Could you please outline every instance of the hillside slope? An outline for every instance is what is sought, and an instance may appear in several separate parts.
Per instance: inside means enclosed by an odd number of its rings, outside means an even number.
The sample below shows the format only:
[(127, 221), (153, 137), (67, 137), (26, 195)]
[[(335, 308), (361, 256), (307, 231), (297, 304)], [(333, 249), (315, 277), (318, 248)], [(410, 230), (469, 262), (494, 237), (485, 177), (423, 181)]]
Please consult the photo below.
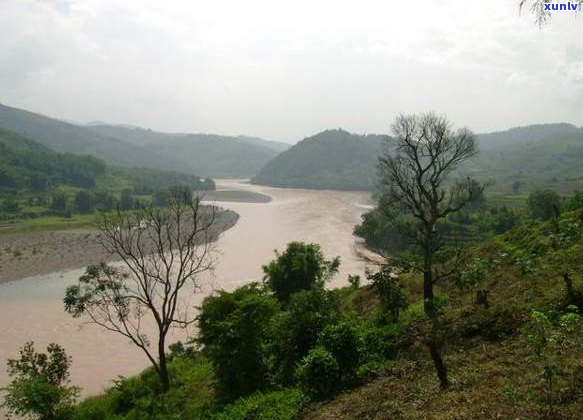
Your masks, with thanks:
[(57, 151), (66, 152), (81, 155), (91, 155), (113, 164), (134, 167), (148, 167), (158, 169), (184, 171), (188, 169), (174, 161), (158, 155), (156, 151), (150, 150), (116, 139), (102, 135), (90, 129), (47, 117), (27, 111), (0, 105), (0, 128), (12, 131)]
[(350, 190), (372, 190), (376, 181), (376, 161), (383, 141), (388, 136), (376, 135), (355, 135), (340, 129), (325, 131), (301, 141), (289, 149), (283, 152), (266, 164), (252, 181), (257, 184), (281, 187)]
[(240, 136), (236, 137), (208, 134), (164, 133), (141, 128), (100, 124), (93, 124), (89, 128), (99, 134), (131, 143), (149, 150), (154, 150), (164, 158), (178, 162), (181, 166), (206, 176), (219, 177), (249, 177), (255, 175), (271, 158), (290, 146), (286, 143), (274, 142), (252, 137)]
[(85, 188), (95, 186), (96, 178), (104, 174), (106, 167), (104, 161), (88, 156), (80, 156), (55, 152), (31, 140), (9, 131), (0, 128), (0, 191), (6, 192), (29, 191), (43, 192), (61, 185), (66, 185)]
[[(468, 173), (482, 181), (490, 181), (492, 191), (509, 193), (517, 180), (520, 184), (519, 192), (527, 192), (538, 187), (546, 187), (568, 192), (583, 188), (583, 175), (580, 169), (583, 165), (583, 129), (569, 124), (543, 124), (516, 128), (494, 133), (476, 135), (476, 139), (480, 153), (465, 165), (461, 172)], [(361, 136), (338, 130), (329, 130), (304, 140), (279, 155), (267, 164), (254, 179), (254, 183), (282, 187), (349, 189), (373, 189), (377, 178), (376, 166), (380, 143), (385, 136)]]
[(478, 142), (480, 153), (467, 167), (474, 177), (484, 180), (490, 179), (496, 183), (495, 189), (511, 192), (513, 183), (520, 183), (519, 191), (523, 190), (527, 191), (542, 186), (567, 192), (583, 188), (583, 174), (580, 169), (583, 165), (583, 128), (578, 128), (569, 124), (547, 124), (515, 128), (501, 132), (478, 135)]

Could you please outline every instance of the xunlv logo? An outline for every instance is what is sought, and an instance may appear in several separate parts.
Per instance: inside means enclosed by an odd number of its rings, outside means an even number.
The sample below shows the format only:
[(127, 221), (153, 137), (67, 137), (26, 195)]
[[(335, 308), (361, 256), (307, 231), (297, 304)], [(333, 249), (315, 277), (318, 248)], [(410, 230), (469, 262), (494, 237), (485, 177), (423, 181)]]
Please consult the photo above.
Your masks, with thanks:
[(553, 3), (548, 3), (544, 4), (544, 10), (547, 11), (559, 11), (557, 10), (566, 11), (577, 11), (579, 7), (578, 3), (569, 2), (567, 3), (559, 3), (561, 4)]

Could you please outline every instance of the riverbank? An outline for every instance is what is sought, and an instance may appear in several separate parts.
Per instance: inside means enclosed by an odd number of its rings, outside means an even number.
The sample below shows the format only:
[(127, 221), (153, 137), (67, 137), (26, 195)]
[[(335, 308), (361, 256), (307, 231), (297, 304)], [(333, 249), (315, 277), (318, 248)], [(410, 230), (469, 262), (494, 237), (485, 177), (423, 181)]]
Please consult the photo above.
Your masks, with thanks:
[[(115, 259), (115, 255), (108, 253), (99, 243), (99, 230), (88, 228), (80, 229), (13, 233), (0, 235), (0, 283), (6, 282), (28, 277), (79, 268), (102, 261), (111, 261)], [(216, 230), (217, 236), (235, 225), (239, 217), (237, 213), (229, 210), (222, 210), (217, 217)]]

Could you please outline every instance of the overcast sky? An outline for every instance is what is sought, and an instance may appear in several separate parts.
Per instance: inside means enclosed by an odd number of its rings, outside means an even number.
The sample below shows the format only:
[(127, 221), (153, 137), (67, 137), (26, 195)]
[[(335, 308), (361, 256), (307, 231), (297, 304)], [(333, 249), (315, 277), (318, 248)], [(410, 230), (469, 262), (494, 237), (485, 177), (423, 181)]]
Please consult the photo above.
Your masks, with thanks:
[(583, 126), (583, 15), (576, 17), (573, 12), (556, 12), (551, 23), (539, 30), (531, 15), (518, 13), (518, 0), (458, 1), (439, 0), (363, 1), (187, 0), (0, 0), (0, 103), (83, 123), (94, 120), (132, 124), (159, 130), (253, 135), (290, 143), (328, 128), (343, 128), (356, 133), (387, 133), (396, 114), (435, 110), (446, 115), (457, 125), (466, 125), (478, 133), (540, 122), (569, 122)]

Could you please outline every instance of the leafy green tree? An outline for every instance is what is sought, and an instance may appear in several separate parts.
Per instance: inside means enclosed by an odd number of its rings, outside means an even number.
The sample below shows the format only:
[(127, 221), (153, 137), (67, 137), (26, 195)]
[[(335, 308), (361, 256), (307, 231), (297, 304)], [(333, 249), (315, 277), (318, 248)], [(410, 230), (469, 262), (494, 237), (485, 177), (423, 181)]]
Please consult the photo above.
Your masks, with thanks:
[(267, 335), (267, 326), (270, 320), (279, 309), (279, 304), (263, 286), (253, 283), (237, 289), (232, 292), (221, 291), (216, 295), (208, 297), (204, 300), (198, 317), (199, 333), (198, 342), (204, 346), (204, 352), (213, 363), (217, 386), (217, 390), (222, 398), (233, 399), (264, 388), (267, 383), (268, 366), (266, 360), (264, 346)]
[(408, 304), (407, 298), (401, 286), (398, 281), (398, 277), (393, 271), (393, 266), (384, 264), (378, 272), (374, 273), (368, 273), (367, 277), (372, 284), (374, 289), (379, 297), (381, 305), (382, 314), (391, 314), (391, 322), (398, 322), (400, 311), (407, 308)]
[(120, 207), (125, 210), (129, 210), (133, 208), (134, 206), (134, 199), (131, 190), (125, 189), (122, 193), (120, 197)]
[(60, 215), (66, 215), (68, 208), (68, 199), (67, 195), (63, 192), (60, 191), (53, 194), (51, 202), (51, 209)]
[(287, 303), (291, 295), (301, 290), (308, 290), (315, 286), (322, 286), (325, 282), (336, 274), (338, 270), (340, 262), (339, 256), (331, 260), (326, 260), (322, 251), (318, 244), (308, 244), (301, 242), (292, 242), (287, 245), (286, 249), (282, 254), (275, 250), (276, 258), (263, 268), (265, 275), (265, 280), (279, 301), (283, 303)]
[(1, 208), (3, 212), (12, 214), (16, 213), (20, 210), (20, 206), (18, 202), (15, 198), (11, 197), (7, 197), (2, 203), (2, 207)]
[(339, 364), (334, 355), (323, 347), (317, 346), (311, 350), (307, 356), (302, 360), (297, 369), (295, 375), (299, 385), (302, 390), (313, 399), (319, 400), (327, 398), (333, 395), (340, 389), (341, 383), (341, 372)]
[(527, 203), (531, 217), (535, 219), (548, 220), (554, 217), (558, 217), (560, 213), (561, 203), (560, 196), (555, 191), (547, 189), (537, 189), (529, 195)]
[(73, 403), (80, 390), (76, 387), (69, 386), (69, 368), (71, 364), (71, 358), (67, 356), (64, 349), (56, 343), (49, 344), (46, 353), (36, 353), (33, 342), (27, 342), (20, 350), (20, 358), (8, 360), (8, 374), (14, 378), (6, 390), (6, 395), (2, 405), (12, 414), (20, 416), (32, 416), (43, 420), (62, 419), (67, 418)]
[(295, 368), (302, 358), (316, 345), (319, 335), (327, 326), (338, 322), (340, 315), (339, 303), (335, 295), (321, 287), (300, 291), (291, 295), (286, 311), (282, 312), (275, 317), (271, 325), (270, 338), (268, 345), (271, 363), (271, 367), (275, 380), (282, 384), (288, 385), (293, 382)]
[[(477, 153), (474, 135), (467, 127), (454, 132), (446, 118), (430, 113), (421, 115), (398, 116), (392, 128), (394, 137), (389, 142), (387, 149), (379, 158), (379, 171), (385, 204), (393, 209), (386, 212), (415, 245), (422, 262), (415, 258), (410, 259), (403, 264), (403, 269), (420, 271), (423, 275), (424, 309), (435, 328), (438, 324), (438, 314), (434, 293), (434, 285), (446, 274), (437, 274), (434, 265), (435, 255), (440, 246), (438, 224), (449, 215), (462, 209), (466, 203), (471, 201), (476, 189), (475, 185), (470, 178), (451, 183), (450, 176), (460, 165)], [(433, 332), (428, 339), (428, 345), (442, 389), (449, 385), (446, 367), (441, 354), (441, 341), (436, 338), (441, 335)]]
[(157, 189), (152, 195), (152, 202), (153, 206), (158, 207), (163, 207), (167, 206), (171, 197), (170, 192), (169, 190), (165, 189)]
[(94, 193), (94, 199), (95, 209), (101, 211), (109, 211), (115, 208), (116, 203), (115, 198), (110, 192), (106, 191), (98, 191)]
[(79, 190), (76, 194), (74, 198), (74, 210), (82, 214), (91, 212), (93, 207), (93, 197), (91, 193), (85, 190)]
[(362, 344), (353, 323), (347, 321), (329, 325), (323, 329), (318, 338), (318, 343), (333, 355), (338, 363), (342, 381), (343, 384), (348, 385), (353, 381), (356, 372), (361, 360), (361, 350)]

